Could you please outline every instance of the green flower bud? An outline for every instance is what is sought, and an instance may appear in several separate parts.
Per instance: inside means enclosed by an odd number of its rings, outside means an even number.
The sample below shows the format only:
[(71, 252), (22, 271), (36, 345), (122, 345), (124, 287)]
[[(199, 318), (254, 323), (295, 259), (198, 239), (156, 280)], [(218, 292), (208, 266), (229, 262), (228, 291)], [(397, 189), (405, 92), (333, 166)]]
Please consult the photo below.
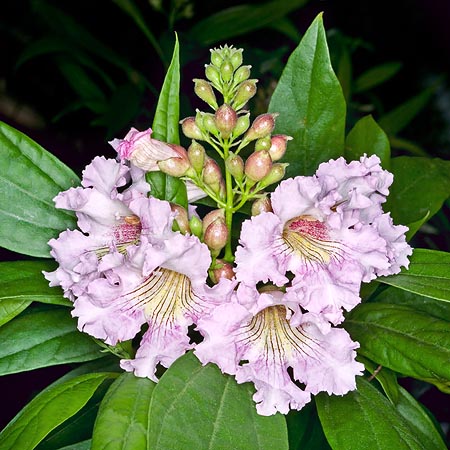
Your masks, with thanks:
[(194, 217), (193, 215), (189, 221), (189, 222), (191, 233), (199, 238), (202, 236), (203, 228), (203, 224), (201, 219), (194, 215)]
[(257, 139), (255, 143), (255, 151), (267, 150), (268, 152), (271, 147), (271, 140), (270, 136), (265, 136), (265, 137)]
[(245, 163), (245, 174), (251, 181), (257, 182), (261, 180), (269, 174), (272, 167), (272, 161), (268, 152), (268, 151), (263, 150), (261, 151), (252, 153), (248, 158)]
[(235, 71), (241, 65), (243, 61), (243, 57), (242, 55), (243, 49), (236, 49), (232, 54), (230, 60), (231, 58), (231, 63)]
[(215, 95), (211, 86), (206, 80), (200, 79), (194, 79), (195, 86), (194, 87), (194, 91), (196, 95), (204, 101), (215, 110), (218, 106)]
[(235, 137), (239, 136), (245, 132), (246, 132), (250, 125), (250, 113), (247, 113), (244, 115), (239, 116), (237, 120), (236, 125), (233, 131), (233, 137)]
[(220, 86), (221, 84), (220, 73), (219, 71), (215, 66), (211, 65), (206, 65), (205, 68), (205, 72), (206, 78), (210, 81), (211, 81), (214, 86)]
[(269, 173), (260, 181), (260, 185), (262, 189), (263, 188), (272, 184), (277, 183), (283, 179), (285, 175), (286, 167), (289, 165), (286, 163), (276, 163), (272, 165), (272, 166)]
[(202, 172), (206, 153), (204, 147), (200, 144), (193, 140), (191, 144), (188, 149), (188, 157), (191, 164), (195, 171), (199, 174)]
[(217, 127), (216, 128), (215, 118), (214, 114), (208, 113), (202, 113), (202, 127), (207, 131), (215, 136), (218, 136), (219, 131)]
[(249, 79), (239, 84), (235, 95), (231, 104), (232, 107), (236, 110), (240, 109), (255, 95), (257, 90), (256, 87), (257, 79)]
[(222, 54), (221, 56), (221, 51), (217, 49), (212, 49), (210, 50), (211, 54), (211, 63), (218, 68), (222, 65), (223, 59)]
[(215, 160), (211, 158), (207, 157), (204, 164), (203, 173), (203, 179), (204, 183), (212, 188), (215, 192), (219, 192), (220, 186), (220, 182), (222, 179), (222, 174), (219, 166)]
[(200, 128), (199, 127), (196, 123), (196, 121), (194, 117), (188, 117), (180, 121), (180, 123), (182, 127), (182, 131), (183, 133), (187, 138), (199, 140), (204, 140), (203, 135)]
[(250, 73), (251, 66), (249, 65), (245, 65), (247, 66), (242, 66), (237, 69), (234, 75), (234, 83), (238, 84), (246, 80), (250, 77), (251, 71)]
[(227, 139), (230, 137), (231, 133), (236, 125), (237, 121), (237, 115), (233, 108), (227, 104), (223, 104), (220, 108), (218, 108), (214, 116), (215, 120), (215, 124), (217, 128), (220, 132), (223, 139)]
[(225, 161), (225, 165), (228, 171), (236, 180), (241, 181), (243, 177), (244, 171), (244, 164), (243, 160), (240, 156), (235, 154), (232, 152), (230, 152), (229, 156)]
[(220, 68), (220, 73), (223, 81), (228, 82), (232, 79), (234, 70), (233, 66), (230, 61), (225, 60), (222, 64)]

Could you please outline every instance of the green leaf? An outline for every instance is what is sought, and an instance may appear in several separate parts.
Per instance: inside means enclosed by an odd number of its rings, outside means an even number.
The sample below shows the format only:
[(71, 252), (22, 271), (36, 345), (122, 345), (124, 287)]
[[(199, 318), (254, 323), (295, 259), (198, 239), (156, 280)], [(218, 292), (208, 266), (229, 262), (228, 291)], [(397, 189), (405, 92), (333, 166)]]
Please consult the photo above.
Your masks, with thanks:
[(54, 308), (49, 310), (26, 313), (0, 328), (0, 341), (2, 345), (0, 349), (0, 376), (64, 363), (88, 361), (102, 357), (99, 346), (87, 335), (77, 331), (75, 320), (71, 318), (70, 313), (66, 308)]
[(400, 157), (392, 158), (390, 171), (394, 174), (394, 181), (390, 189), (390, 194), (385, 205), (384, 209), (391, 212), (393, 218), (395, 223), (404, 224), (412, 223), (421, 219), (429, 212), (429, 217), (431, 217), (442, 207), (443, 203), (450, 195), (450, 161), (445, 161), (438, 158), (430, 159), (431, 158), (402, 156)]
[(122, 450), (126, 449), (133, 450), (147, 449), (149, 416), (150, 402), (155, 383), (147, 378), (139, 378), (129, 373), (123, 373), (112, 385), (103, 399), (94, 428), (91, 450), (101, 450), (107, 448), (111, 450)]
[(410, 259), (410, 265), (408, 270), (404, 269), (399, 274), (386, 277), (379, 277), (377, 281), (427, 297), (433, 298), (444, 301), (450, 302), (450, 253), (425, 249), (415, 249)]
[(388, 137), (375, 121), (371, 115), (368, 115), (360, 119), (354, 126), (347, 136), (345, 146), (345, 156), (347, 160), (359, 160), (359, 158), (365, 154), (370, 155), (376, 154), (380, 159), (383, 168), (388, 169), (390, 168), (390, 145)]
[(345, 321), (344, 326), (353, 338), (361, 344), (358, 353), (375, 362), (402, 374), (432, 383), (445, 392), (450, 391), (450, 366), (448, 362), (450, 358), (450, 323), (432, 316), (425, 315), (410, 308), (394, 305), (379, 303), (369, 303), (360, 305), (353, 310)]
[(314, 402), (311, 402), (305, 406), (299, 411), (291, 410), (286, 417), (289, 437), (289, 450), (330, 450), (331, 448), (328, 443), (324, 434), (321, 424), (319, 420)]
[(84, 375), (80, 377), (46, 390), (39, 394), (23, 409), (15, 417), (0, 434), (0, 449), (5, 450), (9, 449), (32, 450), (49, 433), (59, 425), (79, 411), (88, 401), (103, 381), (113, 376), (107, 373)]
[(418, 311), (422, 311), (436, 317), (450, 322), (450, 303), (438, 301), (430, 298), (415, 294), (405, 290), (387, 286), (383, 284), (384, 289), (380, 290), (371, 301), (378, 303), (386, 303), (409, 307)]
[(280, 112), (275, 129), (277, 133), (293, 136), (294, 140), (289, 146), (285, 159), (290, 165), (287, 169), (287, 176), (304, 175), (310, 175), (316, 171), (319, 163), (342, 155), (344, 150), (344, 136), (346, 105), (340, 85), (332, 69), (321, 15), (319, 15), (308, 29), (299, 45), (291, 55), (270, 101), (269, 111), (273, 113)]
[(159, 199), (166, 200), (170, 202), (176, 203), (186, 208), (188, 204), (186, 186), (182, 180), (165, 174), (161, 172), (148, 172), (146, 175), (146, 181), (151, 185), (151, 196)]
[(371, 89), (381, 84), (395, 76), (402, 67), (402, 62), (389, 62), (378, 65), (369, 69), (363, 73), (354, 81), (354, 85), (353, 89), (355, 93), (360, 93)]
[(333, 449), (352, 450), (384, 450), (388, 449), (403, 450), (435, 450), (427, 442), (423, 442), (420, 435), (410, 425), (395, 409), (393, 405), (374, 387), (363, 378), (357, 377), (357, 390), (350, 392), (342, 397), (321, 393), (315, 397), (320, 419), (327, 438)]
[(150, 423), (148, 448), (155, 450), (183, 450), (187, 449), (204, 450), (257, 450), (288, 449), (288, 440), (285, 420), (281, 414), (267, 417), (258, 415), (252, 398), (253, 388), (249, 383), (238, 385), (232, 377), (223, 375), (215, 365), (202, 366), (192, 353), (188, 353), (176, 361), (165, 373), (154, 389), (150, 409)]
[(389, 135), (394, 135), (402, 130), (423, 110), (434, 94), (437, 88), (441, 83), (441, 78), (434, 83), (419, 94), (415, 96), (381, 117), (378, 122), (383, 130)]
[(399, 389), (399, 401), (396, 405), (396, 409), (414, 431), (422, 443), (426, 444), (427, 450), (446, 450), (447, 448), (439, 432), (436, 428), (433, 421), (424, 409), (422, 405), (415, 400), (413, 396), (409, 394), (406, 390), (401, 387)]
[(152, 137), (165, 142), (176, 144), (180, 144), (179, 133), (179, 102), (180, 80), (179, 47), (178, 37), (175, 34), (175, 42), (172, 59), (163, 83), (157, 105), (152, 127), (153, 132)]
[(91, 441), (90, 439), (75, 444), (63, 447), (57, 450), (90, 450), (91, 446)]
[(208, 46), (217, 42), (225, 40), (271, 25), (274, 21), (283, 17), (292, 11), (300, 8), (306, 4), (309, 0), (277, 0), (261, 4), (241, 5), (222, 10), (195, 24), (191, 29), (189, 33), (190, 37), (202, 46)]
[(426, 211), (428, 212), (420, 219), (416, 221), (406, 224), (408, 228), (408, 230), (405, 234), (406, 238), (406, 241), (409, 242), (415, 234), (419, 231), (423, 224), (427, 222), (430, 217), (430, 211)]
[(2, 161), (0, 172), (0, 246), (23, 254), (40, 257), (50, 257), (47, 242), (52, 238), (57, 236), (63, 229), (76, 227), (75, 215), (66, 211), (56, 209), (52, 200), (59, 192), (79, 184), (79, 179), (69, 168), (39, 145), (19, 131), (5, 124), (0, 121), (0, 145)]

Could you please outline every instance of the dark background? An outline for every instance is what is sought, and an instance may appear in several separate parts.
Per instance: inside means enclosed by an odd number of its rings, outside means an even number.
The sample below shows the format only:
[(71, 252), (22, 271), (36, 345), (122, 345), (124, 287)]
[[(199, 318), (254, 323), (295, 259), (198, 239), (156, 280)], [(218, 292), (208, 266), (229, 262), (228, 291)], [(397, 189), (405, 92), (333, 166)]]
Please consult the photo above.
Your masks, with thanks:
[[(450, 92), (447, 77), (450, 72), (450, 2), (445, 0), (355, 1), (311, 1), (304, 7), (288, 15), (302, 35), (318, 12), (323, 11), (326, 30), (338, 30), (350, 38), (358, 38), (364, 43), (353, 52), (353, 72), (356, 76), (372, 66), (389, 61), (400, 61), (404, 65), (398, 75), (373, 91), (381, 110), (388, 111), (424, 89), (433, 80), (442, 75), (444, 80), (427, 106), (402, 133), (403, 137), (416, 143), (430, 155), (448, 159), (450, 155)], [(19, 68), (15, 67), (19, 57), (28, 45), (45, 34), (48, 29), (26, 0), (15, 0), (2, 5), (0, 16), (0, 119), (26, 133), (78, 172), (98, 153), (113, 157), (114, 153), (106, 141), (111, 138), (104, 127), (92, 126), (93, 112), (85, 109), (67, 115), (55, 122), (54, 117), (77, 96), (60, 74), (51, 56), (43, 56), (27, 62)], [(161, 86), (165, 71), (163, 64), (136, 25), (111, 1), (70, 0), (64, 2), (48, 1), (70, 15), (104, 43), (126, 57), (155, 86)], [(296, 43), (272, 29), (263, 29), (231, 39), (228, 43), (244, 48), (266, 97), (260, 97), (256, 106), (263, 109), (283, 64)], [(179, 19), (175, 27), (180, 37), (183, 93), (192, 90), (192, 78), (202, 76), (201, 70), (209, 57), (208, 49), (196, 46), (188, 37), (189, 29), (197, 22), (213, 13), (239, 3), (235, 1), (212, 1), (205, 5), (199, 1), (192, 3), (193, 17)], [(0, 378), (2, 400), (0, 428), (4, 426), (25, 403), (41, 389), (70, 369), (68, 365)], [(429, 408), (448, 431), (449, 413), (448, 398), (435, 389), (405, 378), (403, 383)], [(174, 36), (167, 29), (165, 16), (151, 9), (147, 1), (135, 1), (170, 59)], [(151, 125), (151, 115), (156, 103), (156, 96), (147, 90), (142, 97), (138, 113), (125, 127), (117, 131), (116, 137), (122, 137), (131, 125), (143, 128)], [(422, 241), (422, 245), (449, 251), (449, 235)], [(198, 104), (188, 94), (182, 102), (182, 110), (187, 114)], [(14, 260), (21, 256), (3, 250), (2, 260)], [(279, 64), (270, 59), (279, 54)], [(112, 76), (121, 76), (111, 67)]]

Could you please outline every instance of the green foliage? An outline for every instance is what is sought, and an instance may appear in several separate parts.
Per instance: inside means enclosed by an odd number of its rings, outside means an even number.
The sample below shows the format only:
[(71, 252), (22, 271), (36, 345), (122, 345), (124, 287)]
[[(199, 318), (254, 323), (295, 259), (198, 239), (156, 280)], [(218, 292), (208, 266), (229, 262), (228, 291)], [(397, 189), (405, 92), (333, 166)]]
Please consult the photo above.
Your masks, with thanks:
[(291, 55), (270, 101), (269, 112), (278, 112), (283, 119), (278, 121), (275, 129), (276, 133), (287, 134), (295, 139), (289, 144), (289, 150), (284, 160), (290, 164), (287, 169), (287, 176), (302, 175), (310, 175), (316, 170), (319, 163), (342, 155), (344, 150), (345, 102), (340, 85), (332, 69), (329, 57), (325, 34), (321, 16), (318, 16), (305, 34), (297, 49)]
[(380, 64), (369, 69), (363, 73), (357, 78), (354, 81), (353, 91), (356, 93), (359, 93), (367, 91), (387, 81), (397, 74), (402, 67), (402, 63), (396, 61)]
[(184, 450), (190, 448), (198, 450), (208, 449), (213, 450), (257, 450), (288, 449), (286, 425), (283, 416), (279, 415), (264, 417), (257, 414), (252, 398), (253, 390), (249, 384), (238, 385), (232, 377), (223, 375), (217, 367), (210, 364), (203, 367), (191, 352), (176, 360), (166, 372), (154, 389), (150, 410), (148, 447), (157, 450)]
[(102, 354), (98, 345), (88, 336), (79, 332), (76, 327), (76, 321), (70, 317), (67, 308), (56, 308), (31, 310), (0, 327), (0, 339), (2, 343), (0, 350), (0, 375), (4, 375), (14, 373), (31, 370), (38, 368), (67, 363), (87, 361), (100, 358)]
[(75, 227), (75, 218), (73, 213), (55, 209), (52, 199), (61, 191), (65, 190), (79, 183), (79, 179), (71, 170), (55, 157), (22, 133), (7, 125), (0, 122), (0, 146), (2, 157), (2, 163), (0, 171), (0, 246), (27, 255), (47, 258), (50, 257), (47, 243), (52, 237), (56, 237), (63, 229)]
[[(402, 414), (373, 386), (363, 378), (357, 378), (357, 390), (349, 393), (343, 397), (329, 396), (324, 392), (316, 396), (316, 402), (321, 422), (328, 440), (334, 450), (364, 450), (369, 448), (375, 450), (384, 450), (390, 448), (398, 450), (432, 450), (445, 449), (445, 445), (432, 425), (422, 416), (405, 419)], [(427, 429), (426, 435), (417, 431), (423, 426)]]

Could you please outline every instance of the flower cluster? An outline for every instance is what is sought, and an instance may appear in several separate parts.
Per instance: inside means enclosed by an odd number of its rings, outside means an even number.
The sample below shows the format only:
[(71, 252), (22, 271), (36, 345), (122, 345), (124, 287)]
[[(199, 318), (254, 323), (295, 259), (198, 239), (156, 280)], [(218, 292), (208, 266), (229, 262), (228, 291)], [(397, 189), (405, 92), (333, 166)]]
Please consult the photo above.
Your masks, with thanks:
[[(313, 177), (300, 176), (282, 181), (270, 195), (263, 190), (284, 178), (286, 164), (280, 163), (290, 137), (273, 134), (276, 114), (262, 114), (250, 124), (249, 113), (241, 109), (256, 91), (256, 80), (249, 80), (249, 66), (242, 66), (242, 51), (227, 46), (212, 51), (211, 64), (206, 67), (206, 80), (195, 79), (195, 93), (213, 109), (215, 114), (200, 112), (181, 121), (184, 134), (193, 141), (188, 149), (153, 139), (151, 129), (141, 132), (133, 129), (123, 138), (110, 142), (118, 155), (117, 160), (96, 157), (83, 173), (82, 186), (58, 194), (55, 206), (76, 212), (79, 230), (67, 230), (49, 243), (59, 268), (45, 275), (53, 286), (62, 286), (65, 296), (74, 302), (73, 316), (78, 318), (78, 328), (111, 346), (140, 337), (139, 349), (121, 359), (121, 368), (157, 382), (158, 365), (166, 367), (191, 348), (202, 363), (216, 363), (224, 373), (235, 376), (238, 383), (252, 382), (256, 390), (254, 397), (259, 414), (267, 415), (302, 408), (318, 392), (341, 395), (356, 388), (355, 377), (362, 374), (364, 366), (355, 360), (357, 345), (340, 325), (345, 313), (360, 303), (360, 283), (407, 268), (411, 249), (405, 240), (406, 227), (394, 225), (382, 206), (394, 177), (381, 168), (379, 158), (372, 156), (348, 163), (342, 158), (321, 164)], [(218, 206), (201, 218), (193, 205), (179, 205), (152, 197), (150, 173), (157, 170), (184, 181), (190, 203), (208, 195)], [(232, 234), (233, 214), (252, 201), (252, 216), (242, 223), (238, 246), (233, 251)], [(207, 142), (224, 161), (225, 172), (198, 141)], [(251, 142), (255, 147), (245, 160), (238, 153)], [(223, 94), (224, 104), (219, 107), (213, 88)]]

